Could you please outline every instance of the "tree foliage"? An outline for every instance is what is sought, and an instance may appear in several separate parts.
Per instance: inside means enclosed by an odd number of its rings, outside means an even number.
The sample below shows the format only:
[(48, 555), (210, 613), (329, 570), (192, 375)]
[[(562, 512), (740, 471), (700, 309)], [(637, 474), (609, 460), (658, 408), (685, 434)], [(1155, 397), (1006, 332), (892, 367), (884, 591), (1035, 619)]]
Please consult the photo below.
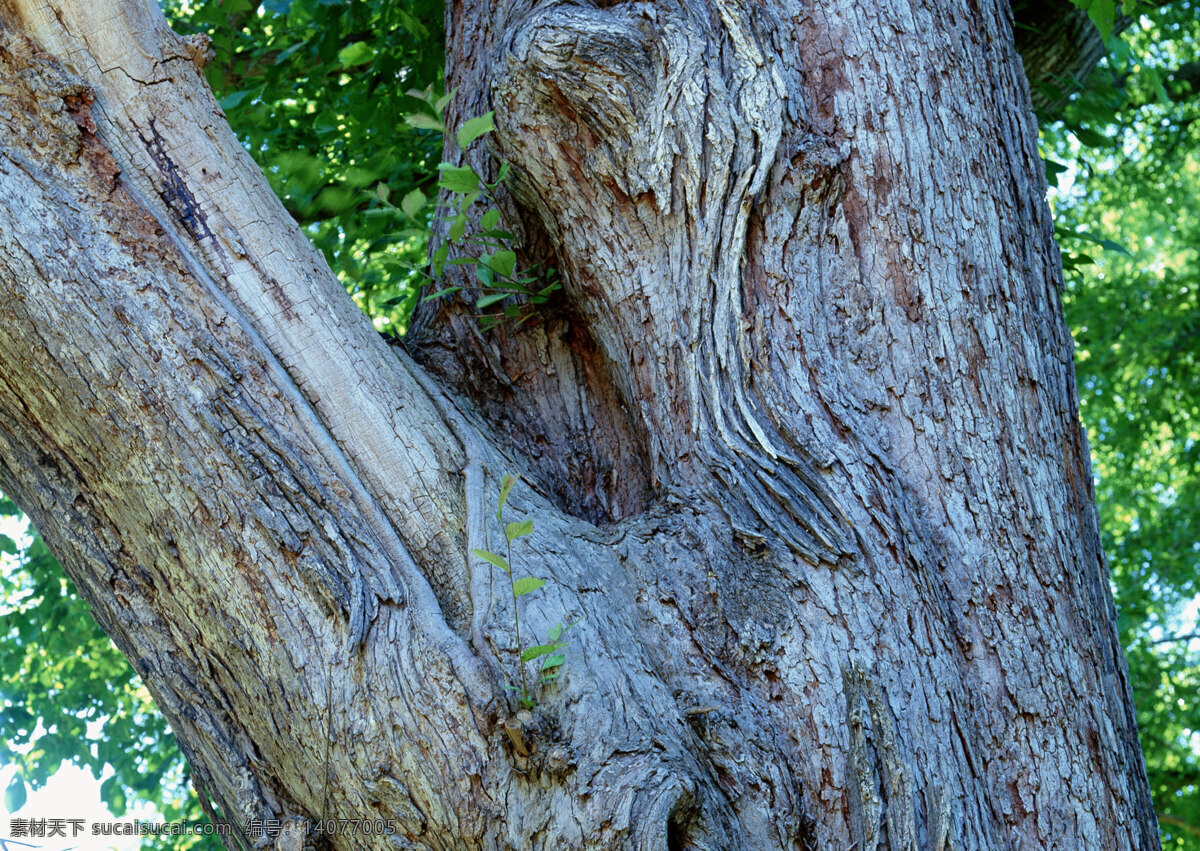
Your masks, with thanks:
[(275, 0), (258, 5), (244, 0), (177, 1), (167, 10), (180, 34), (203, 32), (212, 37), (216, 60), (206, 68), (208, 79), (233, 128), (264, 171), (275, 191), (362, 308), (375, 317), (378, 326), (400, 331), (415, 292), (411, 265), (425, 258), (426, 229), (410, 227), (379, 200), (375, 190), (382, 184), (397, 200), (418, 187), (427, 195), (436, 194), (436, 165), (441, 159), (442, 133), (432, 123), (406, 124), (403, 116), (421, 113), (422, 101), (409, 93), (441, 84), (444, 3), (437, 0), (331, 2), (327, 0)]

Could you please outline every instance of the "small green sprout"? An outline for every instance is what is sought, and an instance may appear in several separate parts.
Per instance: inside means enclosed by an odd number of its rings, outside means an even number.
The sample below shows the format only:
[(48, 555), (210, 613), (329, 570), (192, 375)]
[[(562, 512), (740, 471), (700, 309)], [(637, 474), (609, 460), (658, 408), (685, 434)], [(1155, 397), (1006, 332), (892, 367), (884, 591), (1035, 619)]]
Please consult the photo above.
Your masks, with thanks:
[(520, 704), (529, 709), (535, 708), (537, 702), (526, 675), (527, 664), (541, 659), (534, 686), (540, 686), (558, 679), (566, 656), (560, 651), (570, 643), (561, 639), (567, 630), (578, 624), (580, 619), (565, 626), (561, 621), (548, 631), (546, 642), (522, 647), (518, 598), (532, 593), (545, 586), (545, 580), (529, 576), (515, 577), (512, 567), (513, 542), (534, 532), (534, 523), (532, 519), (504, 522), (504, 510), (507, 499), (518, 478), (507, 474), (502, 481), (495, 517), (504, 528), (506, 541), (506, 555), (502, 556), (489, 550), (472, 549), (473, 555), (504, 572), (508, 576), (513, 603), (514, 628), (520, 660), (518, 664), (520, 686), (507, 686), (508, 690), (517, 692)]

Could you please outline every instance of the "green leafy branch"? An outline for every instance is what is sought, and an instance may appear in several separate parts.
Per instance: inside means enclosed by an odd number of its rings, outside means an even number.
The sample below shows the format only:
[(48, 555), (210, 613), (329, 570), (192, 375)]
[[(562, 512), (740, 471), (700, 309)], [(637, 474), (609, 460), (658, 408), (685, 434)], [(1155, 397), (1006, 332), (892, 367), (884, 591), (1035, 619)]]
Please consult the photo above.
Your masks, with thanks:
[[(451, 223), (444, 240), (419, 270), (434, 284), (441, 279), (448, 265), (472, 266), (482, 294), (475, 302), (485, 329), (507, 320), (515, 320), (518, 326), (534, 314), (527, 307), (546, 305), (561, 287), (556, 270), (541, 262), (521, 274), (517, 274), (516, 235), (502, 227), (501, 214), (495, 193), (511, 172), (508, 163), (501, 163), (496, 181), (486, 182), (470, 165), (456, 166), (448, 162), (438, 164), (438, 187), (446, 192), (449, 204), (435, 206), (434, 216)], [(454, 92), (435, 98), (431, 89), (408, 92), (423, 102), (429, 110), (409, 115), (406, 120), (413, 128), (445, 133), (444, 111)], [(375, 194), (385, 206), (397, 211), (417, 226), (425, 226), (430, 200), (419, 187), (402, 197), (398, 209), (389, 203), (387, 186), (379, 186)], [(494, 129), (493, 112), (465, 121), (456, 134), (456, 142), (463, 152), (477, 140)], [(468, 232), (468, 211), (481, 200), (487, 205), (480, 222), (481, 230)], [(463, 290), (462, 285), (439, 289), (423, 298), (424, 302)], [(501, 304), (501, 313), (482, 312)], [(451, 258), (451, 248), (458, 248), (458, 256)]]
[(1088, 232), (1070, 229), (1056, 223), (1054, 231), (1055, 238), (1060, 247), (1064, 273), (1072, 273), (1096, 263), (1095, 256), (1076, 247), (1081, 243), (1099, 247), (1101, 250), (1130, 257), (1131, 253), (1117, 242)]
[(509, 686), (510, 690), (517, 691), (520, 702), (525, 708), (533, 708), (537, 702), (526, 675), (526, 664), (541, 659), (535, 685), (540, 686), (558, 679), (566, 656), (560, 651), (570, 643), (562, 640), (564, 633), (579, 622), (579, 619), (565, 626), (560, 621), (548, 631), (546, 642), (523, 647), (522, 642), (518, 598), (532, 593), (545, 586), (545, 580), (529, 576), (515, 577), (512, 567), (512, 548), (515, 541), (534, 532), (534, 523), (532, 519), (504, 522), (504, 510), (507, 499), (518, 478), (507, 474), (502, 480), (495, 517), (504, 527), (506, 542), (506, 555), (502, 556), (489, 550), (471, 549), (475, 556), (504, 572), (508, 576), (513, 605), (513, 621), (520, 661), (518, 663), (520, 686)]

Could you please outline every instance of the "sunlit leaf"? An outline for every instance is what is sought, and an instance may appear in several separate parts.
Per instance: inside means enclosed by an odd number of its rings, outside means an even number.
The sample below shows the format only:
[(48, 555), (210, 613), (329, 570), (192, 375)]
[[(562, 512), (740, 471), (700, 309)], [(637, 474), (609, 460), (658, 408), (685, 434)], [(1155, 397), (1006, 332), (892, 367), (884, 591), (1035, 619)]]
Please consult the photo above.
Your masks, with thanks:
[(439, 120), (425, 113), (417, 112), (405, 116), (405, 122), (416, 129), (432, 130), (438, 132), (445, 132), (444, 124)]
[(415, 219), (418, 212), (424, 207), (428, 200), (424, 193), (418, 188), (414, 188), (404, 196), (401, 202), (400, 207), (403, 212), (411, 218)]
[(1106, 40), (1111, 37), (1115, 22), (1117, 6), (1116, 0), (1071, 0), (1074, 5), (1086, 11), (1089, 18), (1100, 32), (1101, 36)]
[(545, 580), (532, 577), (523, 577), (515, 580), (513, 586), (513, 595), (519, 597), (533, 592), (539, 589), (545, 585)]
[(457, 141), (460, 148), (464, 150), (475, 140), (494, 129), (493, 112), (489, 112), (483, 115), (472, 118), (463, 123), (457, 134)]
[(351, 44), (341, 50), (337, 56), (343, 68), (350, 68), (370, 62), (376, 55), (375, 48), (363, 40)]
[(452, 192), (465, 193), (471, 192), (477, 189), (479, 185), (478, 175), (469, 167), (455, 167), (444, 163), (440, 167), (439, 185)]
[(505, 559), (497, 554), (484, 550), (476, 549), (472, 549), (473, 554), (484, 561), (497, 567), (507, 573), (510, 571), (509, 565)]
[(534, 528), (534, 522), (531, 518), (521, 521), (517, 521), (511, 522), (506, 525), (506, 537), (510, 543), (520, 537), (531, 534)]

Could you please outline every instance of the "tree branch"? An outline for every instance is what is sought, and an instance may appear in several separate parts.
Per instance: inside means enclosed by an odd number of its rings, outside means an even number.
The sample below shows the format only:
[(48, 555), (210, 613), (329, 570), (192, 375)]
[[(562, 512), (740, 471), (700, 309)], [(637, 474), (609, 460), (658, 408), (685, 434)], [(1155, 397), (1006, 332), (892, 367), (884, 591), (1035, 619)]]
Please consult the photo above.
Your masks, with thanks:
[(1174, 816), (1156, 811), (1156, 815), (1160, 824), (1167, 824), (1179, 828), (1188, 833), (1194, 836), (1200, 837), (1200, 828)]
[(1172, 643), (1179, 643), (1188, 642), (1193, 640), (1200, 639), (1200, 632), (1194, 632), (1189, 634), (1168, 637), (1149, 642), (1147, 643), (1151, 646)]

